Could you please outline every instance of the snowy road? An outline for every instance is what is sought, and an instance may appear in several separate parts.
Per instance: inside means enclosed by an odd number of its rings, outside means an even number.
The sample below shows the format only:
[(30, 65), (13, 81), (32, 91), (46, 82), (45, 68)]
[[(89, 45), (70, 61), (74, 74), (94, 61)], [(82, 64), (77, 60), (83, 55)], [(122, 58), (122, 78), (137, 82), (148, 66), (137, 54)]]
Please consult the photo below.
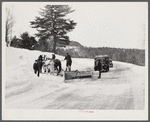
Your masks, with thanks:
[[(60, 76), (58, 77), (51, 75), (42, 74), (38, 79), (31, 69), (29, 71), (24, 69), (24, 71), (16, 76), (16, 75), (15, 71), (13, 72), (15, 75), (7, 76), (6, 74), (5, 95), (5, 108), (8, 109), (66, 109), (85, 109), (83, 110), (90, 109), (115, 110), (140, 110), (144, 109), (144, 92), (145, 86), (144, 71), (141, 75), (142, 70), (143, 72), (145, 67), (141, 67), (130, 64), (118, 62), (114, 62), (114, 67), (110, 69), (109, 73), (102, 73), (102, 78), (97, 80), (93, 80), (89, 78), (80, 80), (75, 80), (69, 83), (63, 83), (63, 77)], [(81, 66), (83, 63), (74, 59), (75, 65), (76, 67), (79, 62)], [(86, 68), (94, 70), (92, 66)], [(17, 82), (10, 83), (10, 80), (12, 80)], [(93, 62), (93, 60), (90, 60), (89, 63)], [(17, 74), (20, 71), (16, 70)], [(23, 66), (26, 64), (22, 64)], [(30, 67), (26, 67), (26, 69), (28, 68)]]

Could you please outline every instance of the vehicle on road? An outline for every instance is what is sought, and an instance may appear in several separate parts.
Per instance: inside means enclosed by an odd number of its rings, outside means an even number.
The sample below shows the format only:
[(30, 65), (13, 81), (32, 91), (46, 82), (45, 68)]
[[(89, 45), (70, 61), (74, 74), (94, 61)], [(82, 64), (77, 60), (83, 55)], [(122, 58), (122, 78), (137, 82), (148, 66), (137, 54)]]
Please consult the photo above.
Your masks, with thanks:
[(109, 59), (109, 67), (113, 67), (113, 64), (111, 59)]
[(95, 71), (99, 70), (97, 69), (97, 65), (96, 61), (98, 60), (99, 61), (100, 60), (102, 64), (102, 71), (104, 71), (108, 72), (109, 70), (109, 56), (107, 55), (99, 55), (95, 56), (94, 62), (94, 65), (95, 69), (94, 67)]

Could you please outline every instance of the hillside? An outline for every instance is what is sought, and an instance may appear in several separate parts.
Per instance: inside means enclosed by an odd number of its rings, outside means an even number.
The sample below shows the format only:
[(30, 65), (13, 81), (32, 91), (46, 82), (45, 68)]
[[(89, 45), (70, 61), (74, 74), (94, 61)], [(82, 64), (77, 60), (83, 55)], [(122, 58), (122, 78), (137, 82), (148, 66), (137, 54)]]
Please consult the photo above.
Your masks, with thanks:
[(70, 44), (67, 46), (74, 46), (78, 47), (82, 47), (84, 46), (79, 43), (80, 42), (74, 41), (70, 41)]
[(97, 55), (102, 55), (106, 54), (109, 55), (110, 59), (114, 60), (115, 61), (127, 62), (130, 63), (142, 66), (145, 66), (145, 50), (135, 49), (130, 49), (118, 48), (102, 47), (96, 48), (90, 47), (86, 47), (82, 45), (78, 42), (74, 41), (72, 41), (71, 40), (70, 45), (69, 45), (65, 47), (57, 48), (57, 54), (65, 56), (68, 51), (72, 56), (72, 57), (77, 58), (92, 58), (92, 59)]

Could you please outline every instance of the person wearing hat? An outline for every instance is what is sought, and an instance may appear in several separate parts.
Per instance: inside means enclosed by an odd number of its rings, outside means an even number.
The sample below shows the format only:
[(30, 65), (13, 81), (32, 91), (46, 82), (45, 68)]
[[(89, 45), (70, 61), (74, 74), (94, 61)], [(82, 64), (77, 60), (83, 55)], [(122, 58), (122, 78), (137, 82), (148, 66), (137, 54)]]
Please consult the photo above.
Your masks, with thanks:
[(35, 74), (37, 73), (38, 69), (38, 63), (36, 59), (33, 65), (33, 69)]
[(66, 60), (66, 72), (67, 70), (71, 71), (72, 60), (70, 55), (67, 53), (67, 55), (64, 60)]

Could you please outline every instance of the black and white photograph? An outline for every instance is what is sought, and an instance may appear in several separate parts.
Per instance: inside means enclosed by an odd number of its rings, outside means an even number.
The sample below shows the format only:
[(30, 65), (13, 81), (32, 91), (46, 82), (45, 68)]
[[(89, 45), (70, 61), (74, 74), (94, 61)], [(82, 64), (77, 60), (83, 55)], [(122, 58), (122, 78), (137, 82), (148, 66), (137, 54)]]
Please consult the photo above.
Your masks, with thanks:
[(2, 2), (2, 119), (5, 120), (148, 120), (148, 2), (43, 2), (36, 1), (38, 2)]

